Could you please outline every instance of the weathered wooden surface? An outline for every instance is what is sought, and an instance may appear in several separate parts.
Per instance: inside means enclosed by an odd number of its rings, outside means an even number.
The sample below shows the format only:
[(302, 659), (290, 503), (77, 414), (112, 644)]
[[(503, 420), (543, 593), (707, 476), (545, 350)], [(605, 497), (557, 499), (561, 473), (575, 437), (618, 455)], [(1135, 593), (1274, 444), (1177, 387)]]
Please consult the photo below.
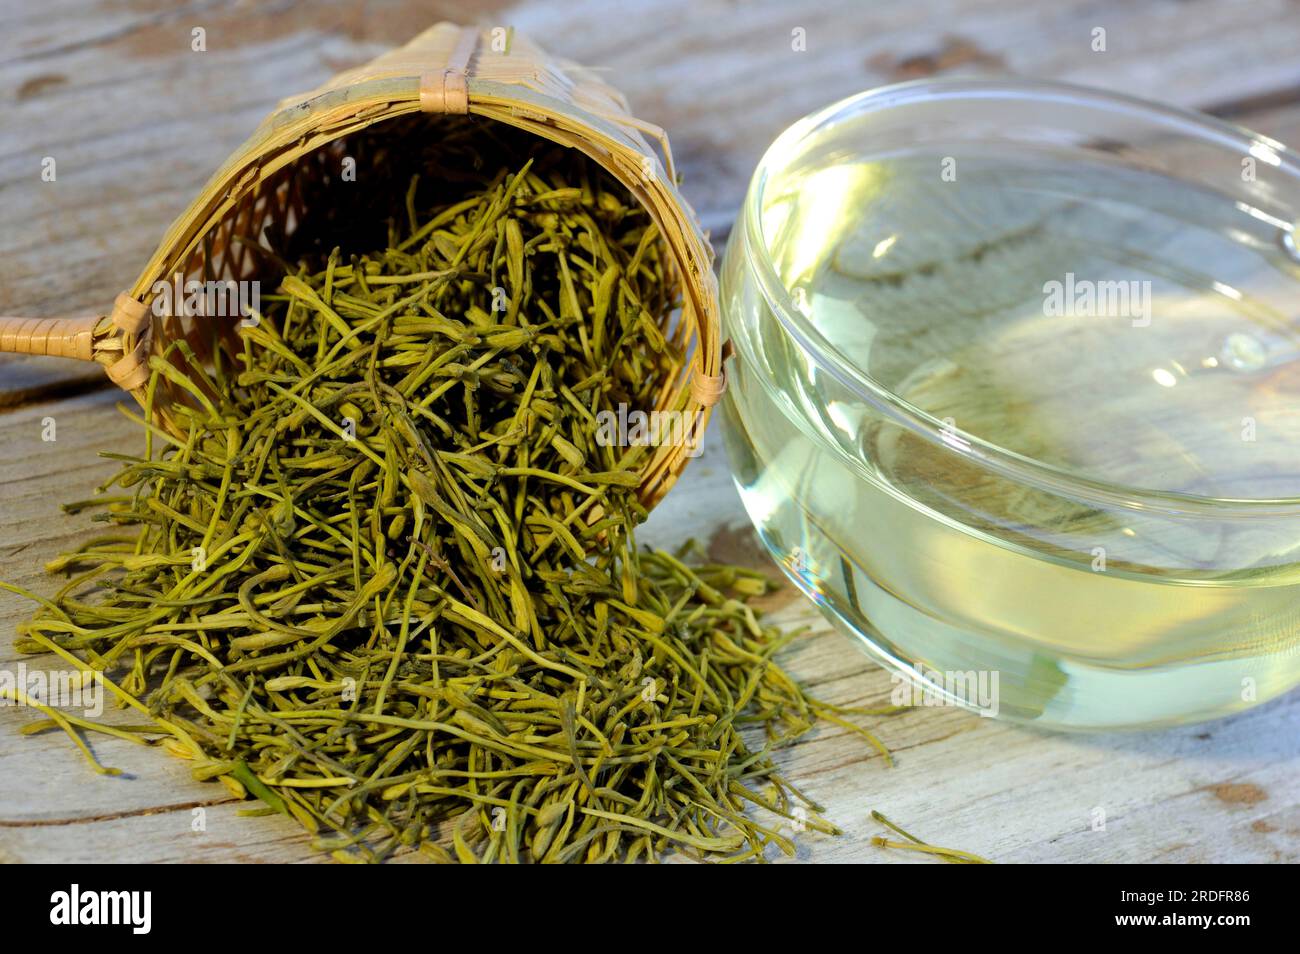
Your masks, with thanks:
[[(1300, 139), (1300, 7), (1284, 0), (1019, 4), (975, 0), (802, 3), (671, 0), (633, 5), (611, 17), (608, 3), (460, 4), (329, 0), (307, 4), (148, 0), (2, 0), (0, 21), (0, 314), (56, 315), (104, 308), (134, 276), (173, 216), (276, 101), (411, 36), (439, 16), (519, 28), (562, 55), (615, 69), (638, 114), (669, 129), (688, 195), (715, 236), (725, 232), (763, 146), (792, 119), (869, 85), (941, 72), (1008, 72), (1086, 82), (1216, 111), (1288, 143)], [(1157, 734), (1052, 736), (947, 709), (918, 709), (871, 724), (898, 759), (894, 768), (841, 729), (825, 727), (781, 756), (787, 771), (847, 831), (843, 838), (798, 834), (800, 860), (924, 861), (871, 846), (870, 809), (881, 810), (919, 835), (1001, 861), (1297, 861), (1300, 853), (1300, 693), (1230, 720)], [(222, 787), (190, 781), (186, 765), (148, 749), (96, 738), (97, 755), (128, 773), (119, 779), (95, 776), (60, 733), (20, 736), (31, 711), (0, 706), (0, 861), (296, 861), (316, 858), (299, 829), (281, 818), (241, 818)], [(95, 453), (135, 446), (138, 437), (92, 369), (37, 359), (0, 359), (0, 578), (42, 592), (51, 588), (39, 567), (85, 532), (85, 520), (60, 513), (58, 502), (85, 496), (116, 467)], [(694, 534), (722, 559), (763, 562), (714, 436), (652, 520), (642, 539), (669, 544)], [(812, 629), (785, 657), (790, 667), (832, 702), (886, 702), (891, 681), (803, 602), (787, 594), (774, 604), (774, 620)], [(10, 637), (29, 607), (0, 593), (0, 670), (18, 665)], [(42, 158), (56, 159), (57, 181), (41, 181)], [(206, 29), (207, 52), (191, 51), (193, 28)], [(1090, 49), (1097, 27), (1106, 29), (1107, 52)], [(792, 30), (806, 30), (806, 51), (792, 50)], [(192, 830), (197, 808), (205, 811), (206, 831)], [(1092, 830), (1096, 808), (1105, 811), (1105, 830)], [(41, 440), (52, 417), (58, 440)]]

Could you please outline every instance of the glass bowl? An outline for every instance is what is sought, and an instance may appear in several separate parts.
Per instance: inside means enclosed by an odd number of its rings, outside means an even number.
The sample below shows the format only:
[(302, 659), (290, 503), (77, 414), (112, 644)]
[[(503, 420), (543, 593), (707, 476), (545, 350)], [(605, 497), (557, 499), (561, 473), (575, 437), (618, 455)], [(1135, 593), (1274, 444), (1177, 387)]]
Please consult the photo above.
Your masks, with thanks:
[(1286, 691), (1300, 681), (1300, 257), (1292, 230), (1300, 203), (1300, 162), (1282, 144), (1211, 118), (1110, 93), (1051, 83), (930, 79), (866, 92), (800, 120), (772, 144), (756, 171), (723, 261), (724, 329), (734, 348), (723, 415), (728, 454), (746, 507), (772, 556), (838, 627), (895, 670), (895, 697), (904, 704), (965, 705), (990, 715), (1069, 729), (1133, 728), (1201, 720), (1237, 711)]

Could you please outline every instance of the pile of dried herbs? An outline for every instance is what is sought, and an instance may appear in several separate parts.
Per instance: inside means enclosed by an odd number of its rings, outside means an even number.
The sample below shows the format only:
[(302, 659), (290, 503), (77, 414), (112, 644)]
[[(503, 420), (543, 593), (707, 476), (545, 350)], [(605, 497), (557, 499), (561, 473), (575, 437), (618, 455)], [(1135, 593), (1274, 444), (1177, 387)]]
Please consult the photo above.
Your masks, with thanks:
[(652, 408), (676, 357), (660, 326), (675, 307), (655, 226), (606, 175), (566, 149), (529, 159), (509, 140), (478, 148), (468, 183), (448, 139), (437, 145), (445, 166), (412, 181), (379, 252), (301, 249), (256, 322), (231, 339), (214, 331), (210, 370), (183, 374), (171, 361), (153, 358), (154, 375), (188, 391), (180, 439), (148, 423), (145, 453), (129, 458), (92, 506), (116, 531), (55, 562), (71, 579), (23, 630), (18, 645), (107, 673), (122, 702), (151, 717), (148, 727), (108, 728), (59, 714), (70, 734), (97, 728), (141, 742), (154, 740), (193, 763), (193, 773), (295, 818), (340, 860), (378, 860), (417, 846), (439, 860), (564, 862), (651, 859), (671, 850), (718, 861), (761, 858), (770, 845), (791, 852), (790, 827), (835, 831), (776, 770), (771, 749), (807, 731), (820, 716), (853, 727), (807, 695), (771, 660), (788, 638), (762, 624), (745, 600), (768, 585), (757, 573), (635, 549), (637, 469), (650, 448), (601, 445), (594, 422), (602, 409)]

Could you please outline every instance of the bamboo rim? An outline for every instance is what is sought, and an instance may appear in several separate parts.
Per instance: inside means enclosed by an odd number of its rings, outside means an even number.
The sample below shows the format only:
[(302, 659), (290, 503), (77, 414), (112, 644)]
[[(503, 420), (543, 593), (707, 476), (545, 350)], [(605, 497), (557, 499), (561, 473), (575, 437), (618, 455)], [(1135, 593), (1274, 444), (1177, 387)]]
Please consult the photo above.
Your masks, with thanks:
[[(302, 218), (301, 194), (294, 182), (332, 144), (380, 122), (414, 114), (467, 114), (507, 124), (581, 152), (612, 175), (651, 216), (665, 245), (682, 300), (681, 312), (661, 329), (684, 358), (657, 395), (655, 410), (678, 411), (702, 433), (725, 387), (717, 285), (712, 269), (713, 253), (692, 209), (675, 187), (676, 174), (667, 137), (661, 128), (634, 118), (623, 95), (588, 68), (548, 54), (526, 38), (502, 28), (483, 30), (443, 22), (364, 66), (339, 73), (318, 89), (283, 100), (210, 180), (168, 230), (132, 287), (118, 296), (109, 314), (67, 319), (0, 318), (0, 351), (61, 356), (99, 362), (112, 380), (145, 407), (150, 379), (149, 359), (181, 337), (197, 345), (192, 316), (172, 314), (159, 298), (158, 289), (176, 278), (243, 280), (255, 266), (255, 252), (231, 237), (260, 233), (268, 221), (289, 232)], [(693, 455), (689, 441), (653, 446), (641, 470), (640, 500), (649, 509), (669, 490)], [(181, 399), (164, 381), (152, 404), (161, 425), (171, 427), (166, 402)], [(173, 348), (167, 359), (180, 361)]]

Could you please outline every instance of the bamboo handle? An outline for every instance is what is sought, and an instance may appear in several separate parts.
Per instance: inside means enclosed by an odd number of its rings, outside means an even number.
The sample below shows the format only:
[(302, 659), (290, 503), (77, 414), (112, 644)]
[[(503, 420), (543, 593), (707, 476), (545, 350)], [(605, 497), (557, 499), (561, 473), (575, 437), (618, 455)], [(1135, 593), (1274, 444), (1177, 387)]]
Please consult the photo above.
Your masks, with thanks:
[(8, 353), (58, 356), (88, 361), (93, 360), (93, 333), (102, 316), (91, 315), (74, 318), (53, 318), (41, 319), (17, 317), (0, 317), (0, 352)]

